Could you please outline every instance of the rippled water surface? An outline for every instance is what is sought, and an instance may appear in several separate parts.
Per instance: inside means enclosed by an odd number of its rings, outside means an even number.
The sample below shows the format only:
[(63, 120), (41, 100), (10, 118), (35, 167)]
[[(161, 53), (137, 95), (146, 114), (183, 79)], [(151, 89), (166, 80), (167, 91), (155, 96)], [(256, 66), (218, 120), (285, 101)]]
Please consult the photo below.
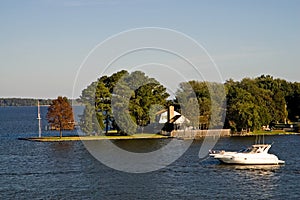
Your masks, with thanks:
[[(37, 136), (36, 107), (8, 107), (0, 109), (0, 199), (300, 199), (300, 136), (295, 135), (287, 136), (269, 136), (264, 139), (269, 143), (275, 142), (270, 151), (286, 162), (284, 166), (245, 166), (223, 165), (210, 158), (200, 161), (198, 157), (198, 153), (202, 143), (200, 140), (194, 142), (191, 147), (184, 155), (171, 165), (158, 171), (144, 174), (131, 174), (110, 169), (92, 157), (81, 142), (47, 143), (31, 142), (17, 139), (21, 137)], [(236, 150), (251, 145), (256, 139), (252, 137), (235, 137), (233, 138), (223, 138), (219, 140), (215, 148), (219, 149)], [(140, 152), (146, 152), (156, 148), (166, 141), (152, 141), (148, 143), (146, 139), (139, 141), (117, 141), (117, 146), (127, 146), (127, 149), (144, 148)], [(45, 119), (46, 108), (42, 107), (42, 115)], [(56, 133), (43, 131), (43, 135), (58, 134)], [(64, 134), (75, 134), (70, 132)]]

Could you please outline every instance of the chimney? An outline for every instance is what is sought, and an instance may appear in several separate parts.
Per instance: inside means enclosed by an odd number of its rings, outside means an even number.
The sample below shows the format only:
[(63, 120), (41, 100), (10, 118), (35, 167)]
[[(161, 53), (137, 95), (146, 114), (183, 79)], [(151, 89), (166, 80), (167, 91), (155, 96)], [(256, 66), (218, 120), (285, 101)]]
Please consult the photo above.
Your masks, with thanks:
[(174, 116), (174, 106), (169, 106), (168, 111), (168, 121), (169, 123)]

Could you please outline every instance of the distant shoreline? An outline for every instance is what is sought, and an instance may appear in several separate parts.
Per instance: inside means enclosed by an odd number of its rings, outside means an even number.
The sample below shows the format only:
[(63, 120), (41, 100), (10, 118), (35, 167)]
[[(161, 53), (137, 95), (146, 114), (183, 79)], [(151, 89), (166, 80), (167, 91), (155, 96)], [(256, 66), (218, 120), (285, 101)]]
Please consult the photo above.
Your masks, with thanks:
[[(39, 101), (40, 102), (40, 106), (49, 106), (51, 103), (53, 99), (44, 99), (26, 98), (0, 98), (0, 107), (24, 107), (33, 106), (37, 106), (37, 102)], [(71, 100), (69, 101), (76, 104), (73, 105), (80, 105), (80, 103), (76, 100), (69, 99)]]

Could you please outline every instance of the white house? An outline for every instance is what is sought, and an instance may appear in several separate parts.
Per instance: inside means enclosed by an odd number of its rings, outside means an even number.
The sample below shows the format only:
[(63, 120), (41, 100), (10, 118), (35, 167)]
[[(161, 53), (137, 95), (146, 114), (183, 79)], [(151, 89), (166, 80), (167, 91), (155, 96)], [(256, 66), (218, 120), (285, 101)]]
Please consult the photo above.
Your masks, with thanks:
[(172, 123), (178, 125), (191, 122), (187, 118), (179, 113), (180, 112), (174, 111), (174, 106), (171, 106), (167, 109), (165, 109), (158, 112), (155, 114), (159, 116), (158, 121), (158, 123), (163, 124), (167, 123)]

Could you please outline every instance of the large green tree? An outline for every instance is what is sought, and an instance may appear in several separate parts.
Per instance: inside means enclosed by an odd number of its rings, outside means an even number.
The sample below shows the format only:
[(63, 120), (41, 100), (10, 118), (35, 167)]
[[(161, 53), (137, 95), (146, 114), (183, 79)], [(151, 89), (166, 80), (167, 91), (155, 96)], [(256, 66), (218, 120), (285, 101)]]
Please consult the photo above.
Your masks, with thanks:
[(298, 121), (299, 123), (300, 115), (300, 83), (296, 82), (291, 84), (291, 91), (289, 95), (287, 96), (287, 100), (288, 118), (292, 121)]
[(271, 76), (263, 75), (255, 79), (245, 78), (240, 81), (235, 82), (232, 80), (228, 80), (225, 84), (227, 91), (227, 108), (226, 127), (230, 128), (234, 131), (239, 131), (242, 129), (253, 131), (259, 129), (263, 126), (273, 123), (287, 123), (288, 115), (288, 109), (291, 103), (295, 98), (288, 99), (295, 91), (287, 81), (279, 79), (275, 79)]
[(244, 89), (240, 87), (239, 87), (231, 82), (229, 87), (228, 85), (227, 104), (227, 113), (226, 118), (227, 126), (228, 126), (234, 131), (242, 131), (240, 130), (245, 129), (247, 130), (253, 128), (257, 122), (258, 115), (254, 101), (254, 97), (249, 92)]
[(74, 118), (72, 107), (69, 102), (67, 98), (59, 96), (57, 99), (53, 100), (48, 108), (47, 117), (46, 115), (50, 127), (60, 131), (60, 137), (62, 137), (62, 130), (74, 130), (75, 127)]
[(113, 114), (119, 127), (121, 131), (126, 132), (130, 134), (135, 132), (137, 127), (140, 127), (141, 131), (150, 123), (151, 119), (151, 110), (159, 105), (165, 106), (169, 95), (166, 91), (166, 88), (162, 86), (159, 82), (154, 79), (147, 76), (143, 72), (139, 71), (135, 71), (130, 74), (124, 75), (118, 82), (114, 89), (112, 106), (114, 107)]
[(226, 96), (223, 84), (219, 83), (209, 82), (202, 82), (193, 80), (193, 81), (186, 82), (180, 83), (179, 89), (176, 93), (176, 98), (177, 108), (179, 108), (179, 111), (191, 121), (191, 125), (195, 128), (205, 129), (212, 128), (222, 128), (225, 115), (226, 103)]
[[(102, 76), (95, 82), (94, 82), (83, 91), (80, 100), (83, 104), (88, 105), (86, 108), (87, 109), (94, 105), (95, 111), (95, 115), (97, 118), (98, 123), (101, 129), (105, 129), (106, 123), (108, 123), (121, 134), (131, 134), (136, 132), (137, 127), (141, 127), (141, 129), (149, 124), (154, 113), (153, 110), (159, 108), (159, 105), (164, 106), (166, 105), (169, 94), (166, 92), (166, 88), (162, 86), (159, 82), (154, 79), (147, 76), (142, 71), (137, 71), (130, 73), (124, 70), (123, 70), (108, 76)], [(91, 126), (89, 122), (94, 119), (85, 112), (81, 119), (81, 123), (87, 132), (96, 131)]]
[(98, 113), (95, 112), (95, 110), (94, 106), (93, 106), (88, 103), (85, 106), (85, 108), (83, 114), (81, 115), (81, 119), (79, 123), (80, 126), (82, 131), (88, 135), (92, 135), (99, 134), (101, 131), (100, 124), (99, 126), (98, 118), (101, 118), (101, 116), (98, 116), (97, 118)]
[[(286, 123), (287, 121), (288, 114), (287, 107), (287, 101), (286, 103), (287, 98), (291, 93), (292, 92), (290, 86), (291, 85), (284, 80), (278, 79), (274, 79), (272, 76), (268, 75), (267, 76), (263, 75), (253, 80), (259, 88), (269, 92), (268, 98), (264, 99), (269, 109), (268, 113), (269, 112), (271, 116), (273, 121), (277, 123), (282, 122)], [(260, 91), (259, 89), (258, 92)]]

